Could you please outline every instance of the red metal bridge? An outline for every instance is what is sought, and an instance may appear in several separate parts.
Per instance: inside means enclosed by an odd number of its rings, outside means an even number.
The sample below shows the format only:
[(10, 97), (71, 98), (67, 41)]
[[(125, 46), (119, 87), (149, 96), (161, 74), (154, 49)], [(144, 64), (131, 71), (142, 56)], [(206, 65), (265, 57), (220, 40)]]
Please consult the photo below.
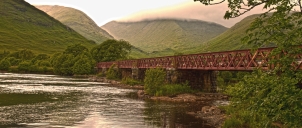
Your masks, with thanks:
[[(98, 69), (109, 68), (112, 64), (116, 64), (118, 68), (136, 68), (141, 69), (154, 68), (159, 67), (169, 69), (169, 68), (178, 69), (208, 70), (216, 71), (223, 70), (235, 70), (240, 71), (249, 70), (253, 70), (256, 68), (261, 68), (265, 70), (271, 69), (275, 65), (267, 63), (271, 60), (270, 52), (275, 48), (261, 48), (255, 51), (251, 50), (240, 50), (220, 52), (206, 53), (194, 54), (174, 56), (169, 56), (153, 58), (148, 58), (131, 60), (127, 60), (111, 62), (101, 62), (97, 64)], [(302, 55), (296, 55), (296, 62), (292, 63), (294, 70), (302, 69), (301, 63), (302, 61)]]

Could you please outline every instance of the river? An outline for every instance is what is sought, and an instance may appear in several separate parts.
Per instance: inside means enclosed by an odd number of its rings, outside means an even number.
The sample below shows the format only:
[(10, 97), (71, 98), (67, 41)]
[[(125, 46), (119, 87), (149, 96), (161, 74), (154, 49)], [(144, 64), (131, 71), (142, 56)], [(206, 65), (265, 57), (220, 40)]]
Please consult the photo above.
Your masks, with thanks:
[(0, 73), (0, 127), (7, 127), (46, 128), (158, 128), (211, 128), (202, 120), (186, 114), (190, 109), (194, 109), (191, 105), (184, 103), (173, 103), (149, 101), (145, 101), (136, 97), (136, 90), (115, 88), (106, 86), (106, 83), (90, 82), (85, 78), (81, 78), (65, 77), (53, 75)]

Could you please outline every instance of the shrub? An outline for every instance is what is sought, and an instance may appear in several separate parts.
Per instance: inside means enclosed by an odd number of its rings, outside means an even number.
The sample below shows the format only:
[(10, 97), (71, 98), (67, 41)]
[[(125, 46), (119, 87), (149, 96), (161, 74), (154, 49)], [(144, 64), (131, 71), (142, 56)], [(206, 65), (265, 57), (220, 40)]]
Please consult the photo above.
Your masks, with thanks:
[(157, 90), (159, 90), (160, 86), (163, 86), (165, 79), (166, 74), (164, 70), (159, 68), (154, 68), (156, 69), (148, 69), (145, 74), (144, 85), (145, 83), (144, 88), (145, 92), (149, 94), (150, 95), (155, 95)]
[(121, 77), (121, 75), (119, 71), (118, 72), (118, 68), (114, 68), (116, 67), (116, 64), (111, 65), (110, 67), (106, 73), (106, 78), (108, 79), (115, 80), (119, 80)]
[(25, 61), (21, 62), (18, 66), (18, 71), (22, 71), (29, 72), (31, 67), (31, 63), (28, 61)]
[(10, 72), (18, 72), (18, 66), (12, 66), (7, 70)]
[(22, 63), (22, 60), (21, 59), (17, 59), (14, 57), (9, 57), (5, 59), (8, 60), (10, 62), (11, 66), (18, 66), (21, 61)]
[(99, 77), (105, 77), (107, 75), (102, 72), (100, 72), (96, 75)]
[(6, 70), (7, 71), (11, 65), (9, 61), (5, 59), (4, 58), (1, 62), (0, 60), (0, 70)]
[(139, 81), (131, 78), (126, 78), (128, 77), (124, 78), (123, 78), (121, 83), (126, 84), (131, 86), (138, 85), (142, 84), (143, 83)]

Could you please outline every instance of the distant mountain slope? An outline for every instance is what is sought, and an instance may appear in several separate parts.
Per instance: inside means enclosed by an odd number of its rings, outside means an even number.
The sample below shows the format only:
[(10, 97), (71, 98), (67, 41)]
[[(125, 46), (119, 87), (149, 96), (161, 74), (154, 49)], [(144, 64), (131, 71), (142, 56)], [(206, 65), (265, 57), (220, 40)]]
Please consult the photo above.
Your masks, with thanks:
[(156, 51), (161, 51), (166, 49), (170, 49), (180, 51), (184, 49), (201, 45), (203, 43), (227, 30), (227, 28), (221, 25), (214, 23), (207, 22), (198, 20), (191, 20), (169, 19), (158, 19), (154, 20), (147, 20), (136, 22), (121, 22), (113, 21), (106, 24), (101, 27), (109, 32), (114, 38), (119, 39), (123, 39), (129, 41), (132, 45), (150, 53)]
[(0, 51), (14, 51), (22, 49), (29, 49), (35, 52), (51, 54), (55, 52), (63, 51), (67, 46), (77, 43), (80, 43), (88, 47), (92, 47), (95, 45), (79, 34), (72, 29), (64, 25), (58, 21), (48, 15), (42, 11), (37, 9), (33, 6), (22, 0), (1, 0), (0, 5)]
[(241, 43), (241, 39), (245, 36), (246, 32), (246, 31), (250, 26), (250, 24), (260, 15), (256, 14), (247, 17), (242, 20), (220, 35), (208, 41), (202, 45), (189, 49), (188, 49), (183, 52), (188, 53), (193, 53), (210, 52), (225, 51), (242, 49), (246, 49), (251, 48), (246, 44)]
[(95, 41), (97, 43), (101, 43), (106, 40), (108, 39), (112, 39), (113, 37), (104, 30), (99, 27), (93, 20), (84, 13), (83, 12), (76, 9), (67, 7), (59, 6), (53, 6), (43, 5), (41, 6), (35, 6), (39, 9), (45, 12), (49, 15), (53, 17), (61, 22), (66, 25), (70, 27), (76, 31), (80, 34), (87, 38), (87, 39)]

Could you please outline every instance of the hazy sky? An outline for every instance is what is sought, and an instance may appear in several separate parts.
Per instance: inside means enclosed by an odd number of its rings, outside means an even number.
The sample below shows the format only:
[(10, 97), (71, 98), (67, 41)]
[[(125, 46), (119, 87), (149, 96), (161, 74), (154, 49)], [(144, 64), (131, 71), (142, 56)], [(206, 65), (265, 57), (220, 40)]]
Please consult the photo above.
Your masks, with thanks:
[[(223, 17), (224, 14), (227, 9), (227, 5), (225, 4), (218, 5), (212, 6), (205, 6), (193, 0), (84, 0), (24, 0), (33, 5), (58, 5), (76, 8), (84, 12), (90, 17), (100, 26), (108, 22), (113, 20), (134, 21), (145, 19), (160, 18), (166, 17), (171, 18), (175, 18), (198, 19), (218, 23), (223, 25), (227, 27), (230, 27), (240, 20), (246, 16), (238, 18), (229, 20), (224, 20)], [(248, 14), (248, 15), (262, 11), (259, 8)]]

